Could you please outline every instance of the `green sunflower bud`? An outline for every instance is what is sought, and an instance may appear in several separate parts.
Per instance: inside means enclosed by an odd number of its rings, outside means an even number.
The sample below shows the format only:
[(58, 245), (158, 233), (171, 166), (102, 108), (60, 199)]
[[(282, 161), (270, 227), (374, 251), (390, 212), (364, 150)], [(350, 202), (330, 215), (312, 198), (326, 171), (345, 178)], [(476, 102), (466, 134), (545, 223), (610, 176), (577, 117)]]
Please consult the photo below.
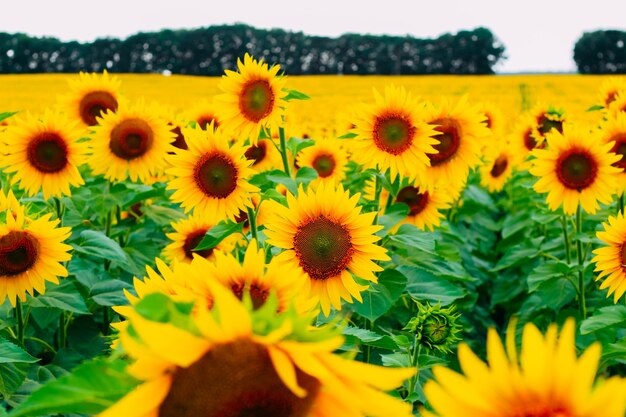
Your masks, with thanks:
[(444, 353), (450, 353), (453, 345), (461, 339), (456, 334), (461, 330), (461, 326), (456, 322), (460, 315), (455, 312), (455, 306), (451, 306), (447, 308), (442, 308), (440, 304), (432, 306), (427, 303), (424, 305), (418, 303), (418, 315), (410, 320), (404, 329), (409, 331), (415, 334), (417, 343), (421, 344), (432, 350), (437, 350)]

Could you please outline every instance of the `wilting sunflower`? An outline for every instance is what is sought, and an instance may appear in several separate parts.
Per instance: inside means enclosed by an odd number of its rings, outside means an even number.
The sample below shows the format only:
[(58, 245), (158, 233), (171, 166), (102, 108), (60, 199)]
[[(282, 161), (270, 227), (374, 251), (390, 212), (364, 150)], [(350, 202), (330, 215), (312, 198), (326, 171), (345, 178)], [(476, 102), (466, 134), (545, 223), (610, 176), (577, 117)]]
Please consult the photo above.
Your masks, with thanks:
[(58, 284), (58, 277), (66, 277), (68, 273), (62, 262), (70, 260), (71, 256), (68, 252), (72, 247), (63, 243), (71, 235), (71, 229), (67, 227), (57, 227), (59, 220), (51, 220), (52, 213), (37, 219), (26, 219), (23, 210), (12, 211), (4, 212), (4, 222), (0, 224), (0, 304), (7, 298), (14, 307), (18, 298), (22, 301), (26, 301), (26, 292), (33, 296), (35, 291), (41, 294), (45, 292), (45, 280)]
[(272, 139), (259, 139), (257, 143), (247, 146), (244, 154), (245, 158), (252, 161), (251, 168), (257, 172), (261, 172), (278, 168), (282, 168), (281, 155)]
[(214, 249), (194, 250), (205, 236), (205, 234), (215, 225), (199, 215), (192, 215), (187, 218), (171, 224), (176, 232), (165, 235), (173, 242), (164, 248), (163, 255), (167, 260), (180, 262), (189, 263), (193, 260), (195, 254), (200, 257), (205, 258), (214, 259), (214, 250), (219, 250), (229, 252), (234, 247), (234, 243), (233, 239), (223, 239)]
[(491, 192), (495, 192), (500, 191), (511, 176), (515, 165), (517, 164), (517, 160), (510, 150), (508, 142), (501, 145), (495, 144), (488, 147), (485, 152), (485, 160), (483, 164), (480, 168), (481, 185)]
[(202, 100), (188, 109), (185, 113), (185, 118), (194, 123), (203, 130), (207, 129), (209, 125), (213, 124), (213, 128), (215, 129), (221, 126), (222, 122), (222, 118), (219, 106), (215, 103), (210, 102), (206, 100)]
[(604, 279), (599, 289), (608, 288), (607, 297), (614, 295), (614, 302), (617, 303), (620, 298), (626, 291), (626, 220), (622, 211), (617, 217), (609, 216), (608, 223), (603, 223), (604, 231), (597, 232), (597, 237), (607, 245), (592, 251), (596, 255), (592, 260), (596, 265), (595, 272), (599, 272), (596, 280)]
[(442, 184), (455, 187), (468, 176), (469, 170), (480, 162), (480, 151), (484, 138), (490, 134), (484, 123), (485, 116), (467, 103), (466, 97), (462, 97), (456, 104), (446, 100), (437, 105), (429, 106), (426, 122), (435, 126), (435, 139), (440, 142), (433, 146), (437, 152), (428, 155), (430, 163), (425, 172), (423, 183), (429, 187), (433, 187)]
[(608, 114), (605, 120), (601, 126), (598, 132), (600, 139), (603, 143), (612, 143), (611, 151), (622, 158), (612, 165), (622, 171), (617, 177), (618, 191), (622, 191), (626, 190), (626, 113), (618, 113)]
[(285, 98), (288, 93), (284, 88), (285, 82), (283, 75), (277, 75), (280, 69), (280, 65), (275, 65), (270, 68), (266, 63), (254, 59), (246, 52), (243, 62), (238, 59), (238, 72), (226, 70), (218, 87), (225, 93), (216, 97), (216, 101), (222, 105), (223, 122), (226, 129), (237, 133), (240, 138), (248, 138), (251, 144), (256, 144), (262, 127), (268, 128), (275, 131), (282, 123), (283, 111), (287, 104)]
[(575, 341), (575, 321), (569, 318), (564, 325), (559, 337), (556, 326), (552, 323), (544, 337), (533, 323), (526, 324), (523, 332), (521, 352), (516, 350), (513, 325), (509, 327), (505, 349), (496, 331), (490, 328), (487, 339), (488, 364), (484, 363), (464, 344), (459, 345), (459, 361), (464, 375), (439, 366), (433, 369), (435, 380), (427, 382), (424, 392), (433, 411), (422, 410), (423, 417), (487, 416), (496, 417), (623, 417), (626, 410), (626, 380), (619, 377), (612, 377), (593, 386), (602, 349), (598, 343), (592, 345), (577, 359)]
[(384, 97), (374, 90), (375, 103), (371, 105), (363, 105), (356, 114), (352, 131), (356, 136), (350, 143), (352, 159), (368, 168), (374, 168), (384, 172), (389, 169), (392, 179), (399, 175), (405, 178), (414, 179), (423, 175), (426, 167), (430, 165), (428, 154), (433, 154), (437, 152), (433, 146), (437, 144), (437, 140), (433, 139), (435, 133), (432, 126), (426, 124), (424, 120), (425, 104), (421, 103), (402, 87), (388, 86), (385, 90)]
[(532, 161), (533, 165), (529, 172), (540, 179), (533, 186), (538, 193), (548, 193), (547, 202), (550, 209), (555, 211), (562, 203), (565, 214), (574, 214), (579, 203), (586, 212), (593, 214), (599, 209), (598, 201), (604, 204), (610, 203), (615, 192), (615, 174), (620, 172), (619, 168), (612, 166), (621, 157), (609, 152), (613, 144), (602, 143), (596, 134), (587, 132), (579, 127), (565, 124), (563, 134), (555, 130), (547, 135), (548, 147), (544, 149), (537, 149), (532, 152), (537, 157)]
[(167, 164), (166, 157), (173, 148), (171, 144), (175, 138), (171, 128), (161, 116), (162, 112), (155, 106), (146, 106), (142, 101), (131, 107), (120, 108), (117, 113), (107, 112), (99, 119), (100, 125), (95, 127), (91, 142), (92, 150), (92, 155), (88, 161), (94, 174), (103, 174), (107, 179), (121, 181), (128, 177), (133, 181), (147, 181), (151, 175), (160, 175)]
[(601, 105), (606, 108), (609, 108), (619, 94), (622, 93), (622, 95), (626, 94), (626, 78), (622, 77), (607, 77), (602, 83), (599, 88), (599, 96), (598, 96), (600, 104)]
[(117, 77), (110, 76), (106, 70), (101, 74), (80, 72), (78, 79), (72, 79), (68, 80), (71, 92), (66, 95), (61, 97), (61, 105), (67, 115), (73, 119), (81, 122), (83, 126), (90, 127), (99, 124), (98, 117), (102, 117), (107, 111), (112, 112), (116, 112), (122, 99), (119, 93), (121, 82)]
[[(216, 297), (213, 310), (200, 309), (196, 316), (190, 317), (193, 333), (170, 323), (156, 322), (134, 310), (129, 316), (129, 325), (119, 334), (123, 348), (134, 361), (127, 369), (130, 374), (141, 381), (140, 385), (98, 417), (130, 417), (263, 416), (284, 417), (334, 417), (339, 416), (412, 417), (410, 405), (381, 392), (395, 388), (414, 373), (414, 369), (388, 368), (348, 360), (332, 353), (344, 342), (334, 329), (324, 328), (310, 329), (311, 318), (301, 316), (292, 311), (278, 316), (269, 303), (265, 309), (249, 310), (227, 289), (216, 283), (210, 283)], [(160, 301), (164, 296), (152, 295)]]
[(316, 189), (309, 188), (307, 192), (300, 188), (297, 198), (290, 194), (287, 195), (288, 208), (277, 203), (270, 208), (271, 216), (265, 224), (269, 243), (286, 250), (276, 257), (282, 262), (300, 267), (307, 276), (305, 292), (319, 302), (325, 315), (329, 314), (331, 305), (341, 310), (341, 299), (351, 303), (354, 298), (362, 302), (361, 292), (368, 287), (356, 283), (352, 274), (371, 282), (378, 282), (374, 273), (383, 269), (372, 261), (389, 259), (384, 248), (375, 244), (381, 238), (373, 234), (383, 227), (372, 224), (376, 212), (361, 214), (361, 208), (356, 206), (360, 195), (351, 196), (339, 185), (321, 183)]
[(79, 142), (84, 132), (75, 122), (69, 120), (64, 116), (46, 111), (40, 119), (28, 113), (22, 117), (16, 116), (12, 124), (5, 133), (4, 138), (6, 155), (2, 157), (0, 164), (5, 166), (4, 171), (13, 174), (12, 182), (18, 183), (20, 188), (26, 191), (29, 196), (34, 196), (41, 190), (45, 200), (52, 196), (71, 195), (70, 187), (85, 184), (78, 170), (79, 166), (85, 162), (88, 149), (88, 145), (85, 141)]
[(167, 188), (175, 190), (171, 198), (174, 202), (180, 203), (187, 213), (193, 208), (194, 213), (205, 218), (207, 222), (216, 223), (223, 219), (228, 218), (234, 221), (239, 212), (251, 206), (250, 199), (250, 194), (259, 190), (255, 187), (249, 184), (247, 180), (254, 172), (249, 166), (253, 163), (244, 157), (245, 149), (242, 145), (237, 143), (229, 148), (228, 141), (220, 129), (216, 130), (212, 129), (203, 130), (197, 128), (184, 130), (189, 150), (178, 149), (170, 158), (171, 168), (166, 171), (174, 177)]
[(270, 293), (274, 293), (278, 299), (278, 311), (284, 311), (292, 302), (299, 306), (299, 311), (306, 311), (306, 307), (301, 309), (308, 300), (302, 296), (300, 291), (305, 282), (305, 276), (297, 266), (280, 264), (274, 257), (266, 266), (265, 251), (257, 246), (257, 242), (253, 239), (247, 247), (242, 264), (231, 254), (215, 250), (215, 262), (210, 262), (203, 258), (194, 258), (191, 267), (202, 271), (205, 277), (209, 279), (215, 279), (227, 288), (229, 288), (238, 299), (242, 300), (245, 293), (249, 294), (254, 309), (258, 308), (266, 302)]
[(416, 184), (412, 184), (401, 188), (395, 198), (394, 202), (399, 203), (406, 203), (409, 207), (409, 214), (393, 229), (396, 230), (401, 224), (412, 224), (423, 230), (433, 230), (434, 227), (438, 227), (441, 221), (444, 217), (442, 211), (450, 207), (452, 200), (449, 191), (442, 187), (430, 189), (422, 189)]
[(327, 182), (340, 183), (345, 177), (345, 171), (347, 167), (348, 159), (347, 153), (340, 145), (338, 141), (330, 139), (319, 139), (314, 145), (301, 150), (297, 155), (296, 160), (298, 167), (310, 167), (316, 170), (319, 179), (314, 180), (314, 184), (321, 182)]

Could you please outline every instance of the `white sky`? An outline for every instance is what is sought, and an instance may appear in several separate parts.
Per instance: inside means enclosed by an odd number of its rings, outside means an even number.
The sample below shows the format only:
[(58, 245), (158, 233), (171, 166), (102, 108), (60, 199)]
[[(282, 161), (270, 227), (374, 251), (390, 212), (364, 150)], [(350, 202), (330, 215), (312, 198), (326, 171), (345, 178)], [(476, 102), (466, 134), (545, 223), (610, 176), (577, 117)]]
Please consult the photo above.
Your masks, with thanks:
[(347, 32), (359, 33), (409, 35), (417, 37), (435, 37), (443, 33), (486, 26), (505, 44), (507, 59), (495, 69), (500, 72), (574, 71), (573, 46), (583, 32), (599, 29), (613, 29), (626, 30), (626, 0), (620, 0), (396, 0), (142, 0), (1, 0), (0, 31), (52, 36), (65, 40), (90, 41), (98, 37), (110, 36), (123, 37), (142, 31), (153, 31), (165, 28), (191, 28), (218, 24), (245, 23), (261, 28), (282, 28), (316, 35), (337, 36)]

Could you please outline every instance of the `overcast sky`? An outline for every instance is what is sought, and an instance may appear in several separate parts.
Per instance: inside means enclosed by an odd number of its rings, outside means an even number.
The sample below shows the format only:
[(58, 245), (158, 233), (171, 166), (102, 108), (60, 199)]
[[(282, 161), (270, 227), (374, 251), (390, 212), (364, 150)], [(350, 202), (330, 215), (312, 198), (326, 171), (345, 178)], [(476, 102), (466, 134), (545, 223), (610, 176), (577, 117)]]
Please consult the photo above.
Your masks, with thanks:
[(499, 72), (575, 71), (575, 67), (572, 57), (574, 44), (583, 32), (599, 29), (615, 29), (626, 30), (626, 0), (402, 0), (187, 0), (51, 0), (3, 0), (0, 12), (0, 31), (52, 36), (65, 40), (90, 41), (98, 37), (110, 36), (125, 37), (140, 31), (153, 31), (165, 28), (192, 28), (217, 24), (245, 23), (261, 28), (283, 28), (316, 35), (337, 36), (347, 32), (359, 33), (409, 35), (417, 37), (435, 37), (444, 33), (484, 26), (490, 29), (505, 45), (508, 58), (495, 69)]

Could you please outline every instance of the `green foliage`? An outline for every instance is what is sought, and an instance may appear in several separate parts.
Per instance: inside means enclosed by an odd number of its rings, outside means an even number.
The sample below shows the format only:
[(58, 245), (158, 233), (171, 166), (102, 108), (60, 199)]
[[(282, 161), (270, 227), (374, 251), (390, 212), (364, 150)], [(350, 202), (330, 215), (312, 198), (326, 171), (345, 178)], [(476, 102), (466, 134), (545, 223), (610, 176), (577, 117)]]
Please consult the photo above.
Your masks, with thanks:
[[(584, 74), (622, 74), (626, 73), (626, 31), (612, 30), (595, 30), (597, 31), (585, 32), (575, 43), (573, 57), (578, 69), (578, 72)], [(589, 110), (596, 110), (595, 105)]]

